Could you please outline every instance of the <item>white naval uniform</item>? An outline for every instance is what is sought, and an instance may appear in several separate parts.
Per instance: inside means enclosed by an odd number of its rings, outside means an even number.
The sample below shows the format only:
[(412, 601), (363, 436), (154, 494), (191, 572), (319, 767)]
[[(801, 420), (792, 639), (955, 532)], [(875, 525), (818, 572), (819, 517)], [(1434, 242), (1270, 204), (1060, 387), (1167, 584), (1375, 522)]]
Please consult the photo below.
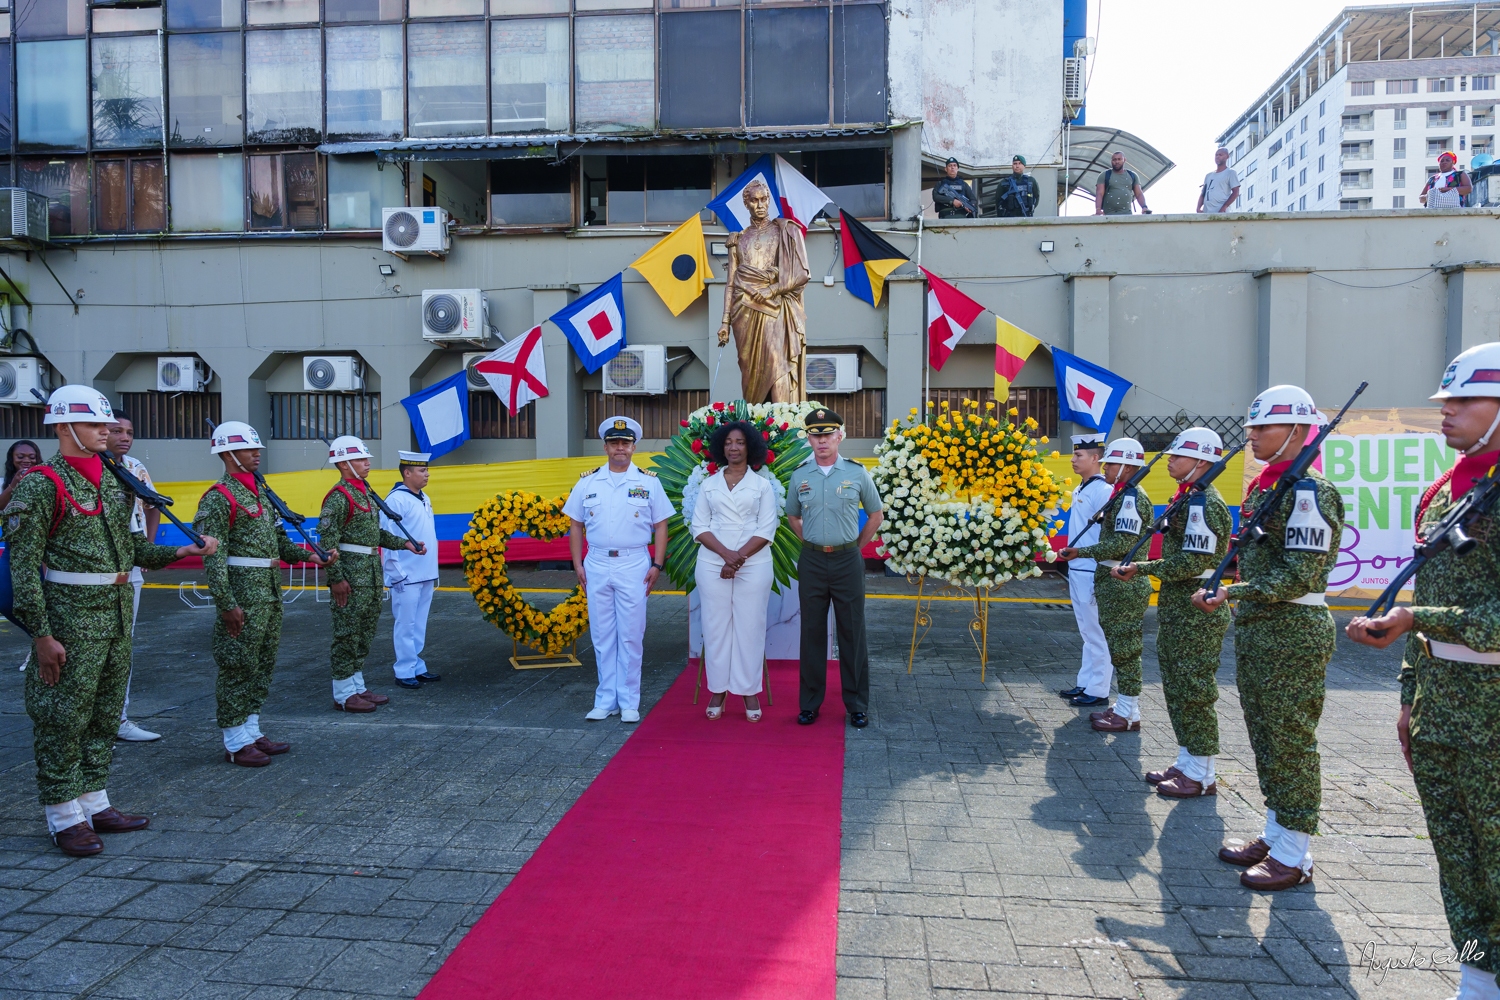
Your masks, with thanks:
[[(1094, 585), (1095, 560), (1080, 558), (1067, 562), (1069, 591), (1076, 622), (1083, 641), (1082, 660), (1076, 683), (1089, 697), (1108, 697), (1113, 675), (1113, 669), (1107, 643), (1100, 623)], [(1080, 548), (1098, 543), (1101, 525), (1094, 525), (1085, 530), (1088, 521), (1107, 504), (1113, 491), (1101, 475), (1086, 480), (1073, 490), (1068, 520), (1068, 546)]]
[(646, 577), (652, 561), (648, 546), (653, 540), (655, 524), (670, 517), (674, 509), (658, 479), (633, 465), (623, 473), (611, 473), (607, 464), (579, 478), (562, 509), (567, 516), (584, 524), (587, 549), (584, 562), (590, 633), (596, 659), (599, 680), (593, 708), (607, 712), (639, 711), (643, 646), (647, 607)]
[[(438, 545), (432, 501), (425, 493), (415, 494), (403, 484), (397, 484), (386, 498), (386, 504), (402, 518), (401, 524), (412, 537), (426, 546), (426, 554), (418, 555), (405, 549), (382, 549), (382, 567), (385, 584), (389, 587), (394, 618), (393, 637), (395, 655), (394, 674), (397, 679), (409, 679), (427, 672), (427, 665), (422, 657), (431, 602), (438, 578)], [(380, 528), (401, 536), (397, 523), (381, 513)]]
[[(133, 605), (131, 633), (133, 639), (135, 622), (138, 617), (139, 607), (144, 582), (143, 571), (139, 566), (131, 566), (129, 581), (133, 588)], [(143, 463), (126, 454), (120, 461), (125, 470), (149, 487), (155, 489), (151, 477)], [(143, 501), (136, 497), (130, 523), (130, 529), (133, 534), (146, 535), (147, 525)], [(131, 672), (127, 676), (127, 682), (121, 714), (121, 722), (127, 721), (130, 685), (133, 669), (133, 662)], [(155, 538), (147, 540), (154, 542)]]

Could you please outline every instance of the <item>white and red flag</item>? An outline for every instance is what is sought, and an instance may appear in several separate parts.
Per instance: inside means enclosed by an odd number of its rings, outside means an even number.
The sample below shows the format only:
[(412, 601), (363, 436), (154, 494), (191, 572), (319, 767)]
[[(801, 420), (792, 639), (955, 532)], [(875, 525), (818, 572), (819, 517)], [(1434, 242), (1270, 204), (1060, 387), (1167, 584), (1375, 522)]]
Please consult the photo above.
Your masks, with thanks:
[(805, 232), (815, 217), (833, 200), (812, 182), (799, 170), (778, 154), (775, 158), (775, 177), (782, 215), (799, 225)]
[(515, 414), (531, 401), (548, 395), (542, 340), (542, 327), (538, 325), (523, 335), (508, 342), (474, 365), (474, 371), (480, 373), (511, 414)]
[(564, 333), (587, 372), (592, 373), (620, 352), (626, 344), (626, 321), (623, 295), (622, 274), (618, 274), (549, 317)]
[(969, 328), (984, 310), (983, 306), (925, 268), (920, 268), (928, 281), (927, 308), (929, 359), (933, 370), (940, 370)]

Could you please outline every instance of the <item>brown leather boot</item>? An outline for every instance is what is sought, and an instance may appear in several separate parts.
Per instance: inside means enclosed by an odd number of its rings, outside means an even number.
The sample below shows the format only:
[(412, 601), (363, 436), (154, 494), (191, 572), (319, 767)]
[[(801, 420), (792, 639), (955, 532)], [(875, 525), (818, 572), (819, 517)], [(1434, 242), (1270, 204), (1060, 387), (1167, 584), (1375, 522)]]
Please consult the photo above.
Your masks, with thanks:
[(290, 743), (273, 741), (264, 736), (259, 736), (253, 745), (263, 754), (274, 756), (287, 753), (291, 747)]
[(225, 751), (225, 761), (244, 767), (261, 767), (269, 765), (271, 761), (270, 757), (260, 750), (253, 742), (234, 752)]
[(1182, 772), (1174, 765), (1164, 770), (1148, 772), (1145, 776), (1145, 781), (1154, 785), (1159, 784), (1164, 781), (1170, 780), (1182, 774)]
[(1100, 718), (1094, 719), (1091, 723), (1093, 730), (1101, 732), (1136, 732), (1140, 730), (1141, 725), (1139, 720), (1131, 721), (1115, 714), (1111, 711), (1106, 711)]
[(1260, 863), (1269, 855), (1270, 845), (1261, 838), (1258, 838), (1239, 848), (1223, 847), (1218, 851), (1218, 857), (1225, 862), (1247, 868)]
[(82, 822), (54, 833), (53, 840), (63, 853), (71, 856), (80, 857), (95, 855), (103, 851), (103, 843), (88, 823)]
[(1298, 867), (1287, 866), (1268, 855), (1265, 859), (1241, 874), (1240, 881), (1247, 888), (1262, 891), (1277, 891), (1297, 886), (1312, 881), (1311, 866), (1306, 872)]
[(1156, 791), (1159, 796), (1181, 799), (1216, 795), (1216, 783), (1203, 784), (1180, 773), (1172, 778), (1156, 784)]
[(376, 705), (368, 701), (360, 694), (354, 694), (349, 696), (342, 705), (335, 701), (334, 708), (339, 711), (364, 714), (376, 712)]
[(95, 833), (112, 833), (133, 832), (147, 828), (150, 821), (148, 816), (124, 814), (112, 806), (91, 816), (89, 821)]

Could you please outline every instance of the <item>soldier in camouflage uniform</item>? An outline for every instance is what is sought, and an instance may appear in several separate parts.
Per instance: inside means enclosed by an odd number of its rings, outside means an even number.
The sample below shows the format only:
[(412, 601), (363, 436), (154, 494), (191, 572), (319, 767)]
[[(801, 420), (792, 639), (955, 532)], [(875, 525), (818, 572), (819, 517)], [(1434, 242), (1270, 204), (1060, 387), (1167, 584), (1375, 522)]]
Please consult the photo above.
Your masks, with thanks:
[(337, 551), (340, 559), (328, 569), (332, 602), (333, 628), (331, 664), (334, 707), (342, 712), (369, 713), (389, 701), (388, 696), (367, 692), (361, 670), (378, 623), (383, 595), (383, 576), (378, 548), (406, 549), (421, 555), (426, 547), (411, 543), (380, 528), (378, 507), (367, 486), (371, 455), (359, 438), (345, 435), (331, 442), (329, 464), (339, 468), (343, 478), (324, 498), (319, 521), (320, 544), (331, 553)]
[(204, 538), (205, 547), (157, 545), (129, 530), (135, 500), (101, 464), (113, 411), (104, 395), (85, 386), (65, 386), (51, 394), (45, 419), (58, 432), (59, 452), (49, 463), (32, 467), (19, 482), (3, 514), (11, 567), (15, 620), (30, 633), (34, 642), (25, 682), (25, 705), (32, 720), (39, 795), (53, 840), (67, 855), (97, 855), (104, 847), (96, 834), (145, 829), (149, 817), (123, 814), (111, 806), (105, 789), (131, 662), (132, 589), (129, 583), (131, 566), (157, 569), (187, 555), (209, 556), (217, 547), (213, 537)]
[[(1321, 778), (1316, 729), (1324, 704), (1326, 667), (1335, 648), (1335, 627), (1325, 599), (1328, 577), (1338, 555), (1344, 510), (1341, 494), (1326, 478), (1311, 470), (1282, 500), (1264, 523), (1265, 537), (1238, 546), (1239, 582), (1210, 594), (1200, 590), (1193, 602), (1203, 610), (1216, 612), (1226, 599), (1238, 600), (1235, 622), (1236, 679), (1268, 817), (1261, 837), (1240, 849), (1224, 848), (1218, 854), (1225, 862), (1249, 866), (1240, 878), (1245, 887), (1272, 892), (1311, 881), (1310, 837), (1316, 833), (1321, 799)], [(1241, 522), (1254, 516), (1258, 506), (1269, 501), (1275, 483), (1299, 453), (1311, 428), (1322, 421), (1310, 396), (1298, 386), (1274, 386), (1252, 401), (1246, 425), (1251, 450), (1266, 466), (1241, 503)]]
[(228, 421), (214, 429), (211, 451), (223, 460), (226, 475), (202, 496), (195, 519), (196, 530), (223, 540), (219, 551), (203, 561), (217, 613), (213, 636), (213, 655), (218, 668), (216, 688), (217, 722), (223, 733), (226, 762), (257, 768), (271, 763), (271, 756), (289, 752), (290, 744), (270, 740), (259, 730), (260, 713), (267, 697), (279, 647), (283, 616), (278, 564), (308, 561), (323, 567), (322, 561), (294, 544), (262, 496), (255, 478), (261, 462), (263, 444), (254, 428), (244, 422)]
[(1191, 484), (1224, 454), (1222, 440), (1212, 429), (1197, 427), (1181, 431), (1169, 449), (1168, 472), (1180, 485), (1173, 499), (1188, 498), (1173, 515), (1163, 534), (1160, 558), (1117, 568), (1116, 577), (1153, 576), (1161, 581), (1158, 597), (1158, 654), (1164, 696), (1179, 749), (1177, 761), (1165, 770), (1148, 772), (1146, 778), (1164, 798), (1188, 798), (1216, 794), (1215, 757), (1220, 750), (1216, 705), (1218, 694), (1216, 678), (1224, 636), (1231, 621), (1227, 607), (1220, 607), (1206, 617), (1193, 607), (1193, 595), (1201, 588), (1204, 575), (1212, 572), (1228, 548), (1233, 523), (1227, 507), (1214, 485), (1196, 491)]
[(1057, 556), (1066, 562), (1076, 558), (1095, 559), (1094, 592), (1102, 628), (1118, 685), (1118, 696), (1114, 705), (1100, 712), (1091, 713), (1092, 728), (1099, 731), (1138, 731), (1140, 727), (1138, 700), (1141, 690), (1142, 626), (1152, 589), (1146, 577), (1131, 582), (1110, 576), (1110, 571), (1139, 539), (1142, 528), (1155, 513), (1148, 495), (1139, 485), (1127, 492), (1124, 487), (1133, 470), (1145, 465), (1145, 450), (1134, 438), (1119, 438), (1105, 445), (1102, 471), (1105, 479), (1115, 490), (1097, 515), (1100, 531), (1097, 543), (1081, 547), (1066, 546)]
[[(1462, 966), (1458, 999), (1497, 997), (1496, 973), (1500, 971), (1500, 752), (1500, 712), (1496, 708), (1497, 667), (1500, 663), (1500, 616), (1495, 603), (1500, 591), (1500, 525), (1494, 512), (1472, 519), (1465, 529), (1479, 544), (1464, 556), (1446, 548), (1425, 563), (1415, 577), (1412, 608), (1399, 607), (1377, 619), (1356, 618), (1346, 629), (1351, 639), (1381, 649), (1407, 636), (1401, 672), (1401, 711), (1397, 730), (1422, 803), (1439, 868), (1441, 891), (1454, 947)], [(1435, 400), (1441, 400), (1445, 441), (1463, 457), (1426, 492), (1416, 514), (1419, 528), (1431, 528), (1480, 480), (1492, 471), (1500, 455), (1500, 444), (1492, 443), (1500, 421), (1500, 346), (1491, 342), (1462, 353), (1446, 371)]]

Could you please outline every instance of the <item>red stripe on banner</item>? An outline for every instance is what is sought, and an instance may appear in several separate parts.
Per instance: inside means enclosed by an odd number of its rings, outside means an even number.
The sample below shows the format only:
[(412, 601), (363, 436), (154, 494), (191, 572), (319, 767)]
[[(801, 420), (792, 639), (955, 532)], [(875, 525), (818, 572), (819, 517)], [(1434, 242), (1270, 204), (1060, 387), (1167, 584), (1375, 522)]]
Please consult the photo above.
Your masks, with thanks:
[(706, 695), (693, 705), (694, 669), (686, 669), (420, 993), (427, 1000), (474, 1000), (478, 998), (668, 1000), (734, 997), (738, 1000), (834, 1000), (844, 736), (837, 667), (831, 671), (823, 718), (813, 727), (796, 726), (799, 686), (797, 661), (773, 660), (769, 664), (775, 700), (760, 723), (746, 723), (740, 698), (731, 696), (723, 719), (705, 719)]

